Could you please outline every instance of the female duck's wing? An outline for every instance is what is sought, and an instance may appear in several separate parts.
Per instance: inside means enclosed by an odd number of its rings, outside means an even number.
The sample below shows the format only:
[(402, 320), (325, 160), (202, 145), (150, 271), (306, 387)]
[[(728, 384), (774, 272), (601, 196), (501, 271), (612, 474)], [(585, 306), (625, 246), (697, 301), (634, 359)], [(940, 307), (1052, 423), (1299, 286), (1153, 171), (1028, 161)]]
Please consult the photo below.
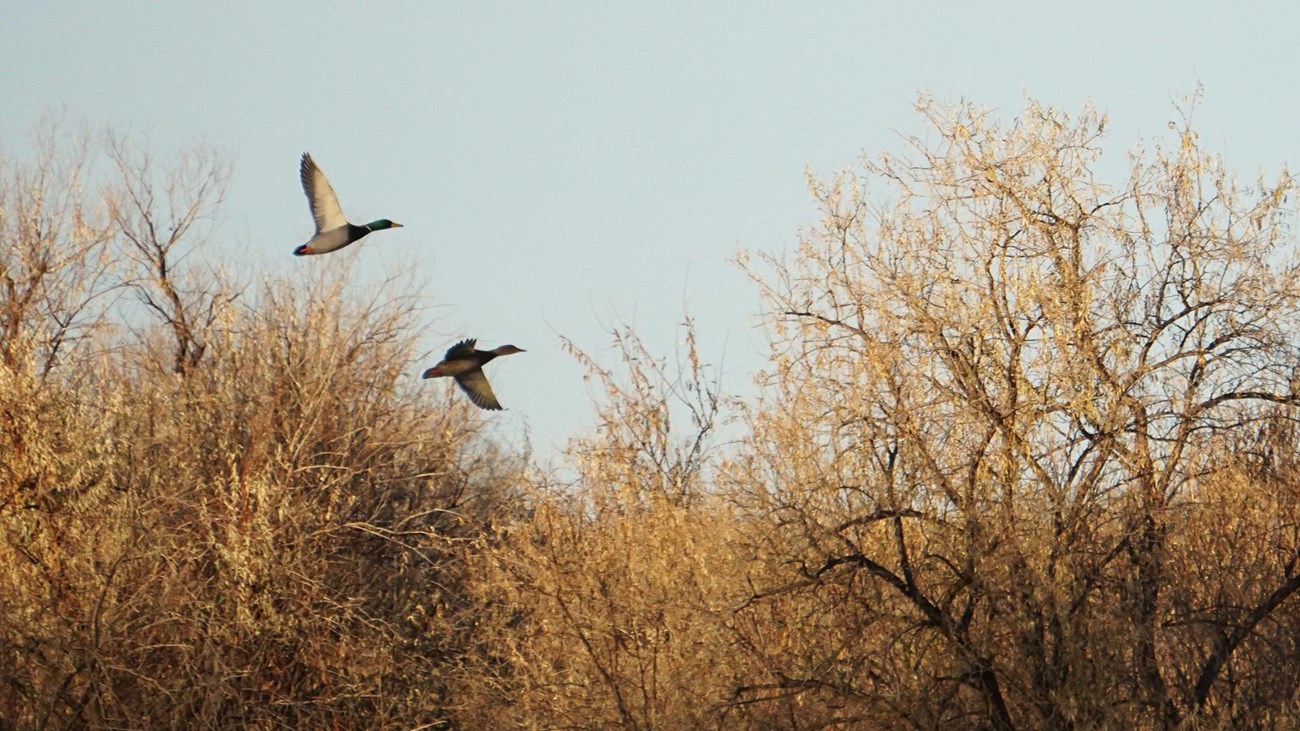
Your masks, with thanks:
[(444, 360), (454, 360), (473, 357), (475, 352), (477, 342), (475, 338), (469, 338), (461, 341), (449, 348), (445, 353)]
[(486, 377), (481, 369), (475, 369), (455, 376), (456, 382), (469, 397), (474, 404), (486, 410), (501, 410), (502, 408), (495, 396)]
[(309, 201), (310, 208), (316, 224), (317, 234), (346, 226), (347, 222), (334, 191), (325, 176), (308, 153), (304, 153), (301, 159), (300, 176), (304, 191)]

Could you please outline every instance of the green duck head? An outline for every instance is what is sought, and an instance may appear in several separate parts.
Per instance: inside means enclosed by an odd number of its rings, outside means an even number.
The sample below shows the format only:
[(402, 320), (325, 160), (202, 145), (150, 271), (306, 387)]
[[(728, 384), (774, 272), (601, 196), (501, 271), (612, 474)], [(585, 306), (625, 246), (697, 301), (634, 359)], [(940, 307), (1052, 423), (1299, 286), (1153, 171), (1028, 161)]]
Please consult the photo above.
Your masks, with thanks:
[(364, 228), (371, 230), (372, 231), (377, 231), (392, 228), (402, 227), (402, 224), (397, 223), (387, 219), (381, 219), (365, 224)]

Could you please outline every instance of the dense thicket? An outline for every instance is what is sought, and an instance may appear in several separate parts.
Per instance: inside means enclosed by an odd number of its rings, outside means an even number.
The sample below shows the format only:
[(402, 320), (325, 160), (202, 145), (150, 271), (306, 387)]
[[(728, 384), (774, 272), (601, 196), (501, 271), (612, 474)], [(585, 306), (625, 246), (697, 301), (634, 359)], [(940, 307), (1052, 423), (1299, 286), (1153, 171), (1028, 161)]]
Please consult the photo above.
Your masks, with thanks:
[(910, 147), (810, 185), (820, 213), (791, 255), (744, 262), (764, 297), (771, 352), (752, 402), (725, 401), (687, 326), (680, 362), (658, 359), (627, 329), (615, 332), (615, 367), (572, 348), (598, 389), (599, 426), (571, 442), (554, 474), (493, 450), (463, 401), (439, 401), (412, 387), (417, 300), (390, 286), (368, 301), (349, 295), (347, 272), (251, 286), (177, 267), (218, 201), (226, 170), (207, 152), (184, 158), (163, 176), (126, 146), (109, 140), (107, 188), (83, 192), (84, 174), (52, 145), (33, 167), (6, 165), (0, 201), (0, 528), (0, 715), (4, 728), (78, 727), (1114, 729), (1288, 728), (1299, 724), (1300, 479), (1296, 458), (1300, 301), (1289, 175), (1243, 184), (1201, 146), (1188, 118), (1162, 143), (1118, 161), (1100, 156), (1106, 118), (1089, 108), (1074, 117), (1031, 103), (1015, 119), (922, 100), (926, 130)]
[(1297, 724), (1299, 544), (1294, 410), (1300, 299), (1288, 174), (1242, 186), (1200, 143), (1187, 119), (1164, 144), (1117, 161), (1100, 158), (1106, 118), (1088, 108), (1074, 118), (1032, 103), (1010, 123), (971, 105), (921, 104), (928, 130), (902, 155), (885, 155), (828, 180), (809, 181), (821, 213), (793, 254), (746, 264), (764, 295), (772, 349), (757, 401), (739, 406), (748, 435), (727, 449), (697, 450), (714, 423), (697, 399), (709, 390), (693, 354), (676, 370), (633, 353), (625, 376), (591, 367), (610, 387), (603, 430), (570, 450), (579, 484), (538, 498), (545, 506), (480, 558), (481, 593), (514, 612), (486, 625), (500, 660), (468, 676), (473, 727), (1064, 729), (1275, 728)]
[[(113, 140), (106, 148), (47, 145), (30, 165), (5, 164), (0, 190), (0, 355), (0, 728), (408, 728), (445, 720), (446, 668), (459, 658), (472, 626), (463, 622), (463, 543), (474, 539), (502, 503), (510, 484), (495, 475), (508, 463), (479, 437), (477, 415), (416, 390), (412, 360), (420, 314), (410, 287), (393, 281), (371, 300), (354, 297), (345, 266), (321, 275), (248, 287), (180, 263), (203, 239), (206, 218), (220, 198), (225, 171), (212, 153), (189, 153), (167, 171)], [(102, 165), (94, 189), (82, 190), (93, 160)]]

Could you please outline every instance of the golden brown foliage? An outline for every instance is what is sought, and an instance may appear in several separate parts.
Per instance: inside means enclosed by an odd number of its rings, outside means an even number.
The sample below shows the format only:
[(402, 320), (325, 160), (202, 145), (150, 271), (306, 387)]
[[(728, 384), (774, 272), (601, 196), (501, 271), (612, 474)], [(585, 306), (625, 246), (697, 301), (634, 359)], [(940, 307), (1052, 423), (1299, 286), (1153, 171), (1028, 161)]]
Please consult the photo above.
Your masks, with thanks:
[[(221, 277), (177, 276), (175, 259), (196, 211), (209, 210), (221, 167), (209, 164), (197, 185), (183, 173), (166, 179), (167, 196), (153, 196), (150, 166), (119, 167), (127, 181), (108, 182), (104, 229), (85, 224), (69, 233), (28, 223), (99, 206), (91, 196), (49, 212), (49, 196), (30, 187), (29, 176), (63, 191), (53, 159), (40, 158), (34, 175), (21, 169), (7, 178), (6, 223), (1, 274), (8, 286), (6, 361), (0, 369), (0, 643), (0, 728), (404, 728), (444, 722), (444, 670), (464, 645), (469, 626), (461, 624), (462, 547), (505, 499), (492, 472), (505, 464), (476, 434), (477, 415), (422, 395), (411, 372), (418, 313), (410, 287), (394, 281), (369, 301), (348, 295), (346, 270), (291, 282), (268, 282), (251, 295)], [(155, 319), (128, 321), (131, 336), (108, 330), (114, 312), (100, 312), (98, 333), (52, 345), (49, 324), (81, 321), (77, 303), (88, 297), (86, 273), (117, 242), (149, 258), (122, 257), (114, 278), (138, 293)], [(134, 202), (129, 213), (118, 206), (124, 195)]]
[(866, 727), (973, 728), (1156, 728), (1273, 723), (1296, 689), (1288, 637), (1300, 628), (1287, 598), (1299, 587), (1287, 525), (1294, 521), (1294, 476), (1264, 481), (1236, 447), (1256, 439), (1289, 454), (1290, 415), (1300, 398), (1292, 389), (1300, 292), (1285, 200), (1294, 187), (1288, 175), (1243, 190), (1184, 124), (1175, 147), (1132, 156), (1128, 180), (1107, 186), (1096, 177), (1105, 118), (1090, 109), (1075, 118), (1032, 104), (1006, 128), (972, 105), (944, 107), (922, 102), (931, 133), (907, 156), (887, 156), (813, 188), (824, 210), (822, 223), (803, 240), (798, 261), (760, 278), (773, 309), (774, 349), (766, 402), (755, 410), (753, 441), (729, 478), (758, 514), (773, 515), (772, 553), (800, 567), (787, 584), (758, 593), (754, 602), (828, 602), (843, 645), (811, 632), (798, 654), (771, 653), (779, 687), (833, 696)]
[[(1102, 183), (1104, 117), (1090, 108), (1073, 117), (1031, 103), (1010, 123), (969, 104), (919, 104), (929, 129), (909, 150), (809, 184), (822, 210), (790, 261), (745, 262), (766, 299), (771, 352), (756, 401), (729, 405), (699, 354), (689, 322), (679, 363), (658, 358), (626, 327), (613, 333), (620, 369), (573, 348), (601, 402), (596, 429), (571, 443), (554, 474), (495, 453), (462, 400), (436, 404), (412, 379), (416, 299), (394, 286), (369, 301), (349, 295), (347, 273), (239, 287), (218, 269), (203, 275), (176, 265), (203, 236), (226, 169), (210, 152), (156, 177), (147, 158), (111, 142), (112, 178), (101, 198), (84, 192), (84, 165), (40, 156), (32, 169), (6, 166), (0, 193), (0, 650), (0, 728), (116, 728), (1133, 729), (1291, 728), (1300, 723), (1300, 478), (1296, 420), (1300, 298), (1289, 175), (1242, 186), (1199, 142), (1187, 113), (1167, 146), (1133, 153), (1116, 183)], [(734, 406), (746, 430), (737, 444), (717, 444)]]
[[(654, 358), (634, 334), (623, 328), (614, 332), (615, 344), (627, 370), (618, 375), (571, 346), (604, 397), (600, 426), (592, 436), (573, 441), (564, 454), (577, 479), (571, 484), (555, 484), (540, 476), (528, 480), (529, 518), (506, 527), (476, 558), (472, 572), (481, 603), (481, 655), (465, 668), (459, 687), (464, 704), (458, 716), (466, 728), (697, 728), (709, 725), (736, 679), (746, 675), (744, 654), (722, 643), (747, 559), (738, 541), (738, 515), (704, 487), (708, 437), (721, 413), (715, 384), (706, 379), (688, 329), (686, 359), (677, 370)], [(674, 415), (689, 422), (691, 428), (672, 430)]]
[(823, 213), (789, 264), (774, 258), (750, 267), (769, 304), (772, 352), (761, 399), (745, 407), (750, 433), (738, 451), (709, 451), (710, 421), (669, 419), (671, 396), (709, 391), (698, 366), (673, 373), (622, 332), (624, 376), (584, 359), (604, 395), (600, 431), (567, 452), (578, 481), (550, 490), (532, 478), (530, 519), (510, 526), (476, 558), (483, 645), (458, 682), (466, 726), (529, 728), (1193, 729), (1294, 726), (1300, 628), (1294, 409), (1300, 287), (1288, 212), (1289, 175), (1244, 188), (1199, 145), (1189, 119), (1176, 132), (1174, 147), (1132, 154), (1127, 179), (1111, 186), (1100, 182), (1103, 117), (1089, 108), (1075, 118), (1032, 104), (1008, 126), (970, 104), (945, 107), (922, 100), (930, 131), (906, 156), (887, 155), (828, 181), (810, 181)]

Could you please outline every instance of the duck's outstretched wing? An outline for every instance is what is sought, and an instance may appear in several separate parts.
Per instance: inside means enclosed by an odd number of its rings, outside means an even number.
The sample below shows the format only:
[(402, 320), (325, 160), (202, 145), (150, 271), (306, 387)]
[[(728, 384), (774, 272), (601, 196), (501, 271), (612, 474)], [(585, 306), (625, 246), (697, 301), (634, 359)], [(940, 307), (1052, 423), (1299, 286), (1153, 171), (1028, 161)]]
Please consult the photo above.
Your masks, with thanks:
[(456, 360), (462, 358), (473, 357), (477, 342), (475, 338), (469, 338), (461, 341), (450, 347), (445, 353), (444, 360)]
[(501, 410), (502, 406), (498, 402), (485, 375), (481, 369), (476, 369), (457, 375), (454, 379), (469, 397), (474, 404), (486, 410)]
[(308, 199), (310, 208), (315, 221), (317, 234), (336, 229), (347, 225), (347, 221), (342, 211), (335, 192), (323, 173), (308, 153), (304, 153), (301, 159), (300, 176), (304, 191)]

